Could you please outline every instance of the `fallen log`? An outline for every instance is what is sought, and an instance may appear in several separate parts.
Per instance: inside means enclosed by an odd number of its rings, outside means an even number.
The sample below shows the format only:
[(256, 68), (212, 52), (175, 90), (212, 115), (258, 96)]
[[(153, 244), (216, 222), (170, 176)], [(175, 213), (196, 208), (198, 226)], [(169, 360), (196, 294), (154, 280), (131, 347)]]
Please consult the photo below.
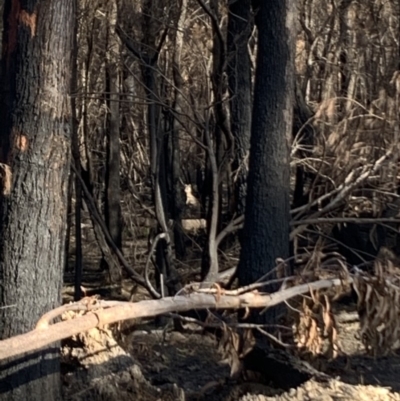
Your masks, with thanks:
[[(343, 285), (341, 279), (327, 279), (296, 286), (270, 294), (266, 294), (255, 291), (240, 294), (240, 291), (226, 291), (219, 289), (209, 289), (210, 293), (194, 292), (156, 300), (147, 300), (134, 303), (113, 301), (101, 301), (97, 300), (67, 304), (45, 314), (39, 321), (35, 329), (27, 333), (0, 341), (0, 360), (13, 357), (38, 350), (50, 344), (70, 337), (84, 331), (125, 320), (139, 318), (152, 317), (172, 312), (184, 312), (194, 309), (234, 309), (257, 308), (268, 308), (279, 304), (298, 295), (304, 294), (312, 290), (326, 289), (335, 286)], [(73, 319), (59, 322), (52, 324), (52, 320), (71, 310), (87, 310), (86, 314)]]

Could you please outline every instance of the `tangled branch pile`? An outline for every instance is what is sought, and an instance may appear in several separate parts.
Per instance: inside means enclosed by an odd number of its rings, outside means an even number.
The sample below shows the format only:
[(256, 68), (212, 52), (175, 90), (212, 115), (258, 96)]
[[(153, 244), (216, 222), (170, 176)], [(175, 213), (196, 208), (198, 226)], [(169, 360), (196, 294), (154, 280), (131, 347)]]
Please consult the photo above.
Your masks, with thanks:
[(400, 269), (394, 267), (390, 261), (386, 263), (378, 261), (375, 264), (375, 274), (372, 276), (364, 272), (358, 272), (354, 278), (354, 287), (358, 296), (358, 310), (360, 318), (360, 337), (367, 351), (375, 355), (385, 355), (395, 348), (398, 348), (400, 339)]

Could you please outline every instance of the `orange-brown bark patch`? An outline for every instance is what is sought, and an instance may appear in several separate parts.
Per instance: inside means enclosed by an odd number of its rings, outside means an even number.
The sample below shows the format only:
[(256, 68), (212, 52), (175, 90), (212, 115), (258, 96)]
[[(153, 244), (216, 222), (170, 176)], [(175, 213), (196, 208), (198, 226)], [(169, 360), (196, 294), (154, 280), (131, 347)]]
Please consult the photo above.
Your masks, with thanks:
[(22, 152), (25, 152), (28, 148), (29, 141), (26, 135), (16, 132), (13, 129), (13, 140), (14, 148), (17, 149)]
[(11, 191), (12, 181), (12, 172), (10, 167), (6, 164), (0, 163), (0, 191), (2, 195), (6, 196), (10, 195)]
[(26, 10), (22, 10), (20, 13), (19, 18), (20, 22), (29, 28), (31, 33), (31, 37), (33, 37), (36, 35), (37, 19), (37, 14), (34, 12), (30, 14)]

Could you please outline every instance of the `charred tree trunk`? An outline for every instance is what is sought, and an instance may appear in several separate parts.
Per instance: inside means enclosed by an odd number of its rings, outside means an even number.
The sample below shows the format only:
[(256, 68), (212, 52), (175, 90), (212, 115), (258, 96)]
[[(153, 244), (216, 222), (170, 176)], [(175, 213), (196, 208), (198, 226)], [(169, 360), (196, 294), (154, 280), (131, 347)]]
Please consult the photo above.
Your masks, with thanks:
[(175, 46), (173, 60), (173, 76), (175, 88), (173, 127), (171, 139), (171, 178), (173, 195), (171, 208), (172, 212), (172, 217), (174, 221), (174, 238), (176, 257), (183, 258), (186, 254), (184, 239), (182, 229), (182, 216), (185, 205), (181, 182), (180, 183), (181, 173), (181, 164), (180, 151), (179, 134), (181, 126), (178, 117), (182, 113), (183, 103), (183, 98), (182, 94), (183, 80), (180, 70), (181, 58), (182, 51), (184, 26), (187, 12), (187, 0), (181, 0), (179, 16), (177, 22), (177, 27), (175, 35)]
[[(290, 185), (289, 176), (289, 142), (291, 138), (294, 88), (294, 76), (295, 6), (291, 0), (282, 0), (275, 2), (259, 2), (256, 20), (259, 35), (252, 121), (251, 146), (248, 181), (248, 189), (245, 218), (242, 241), (242, 249), (238, 271), (240, 286), (254, 282), (276, 267), (276, 258), (287, 258), (289, 254)], [(275, 317), (271, 314), (265, 319), (274, 321)]]
[[(2, 125), (1, 138), (1, 160), (2, 172), (0, 206), (0, 340), (32, 330), (40, 316), (60, 304), (66, 230), (67, 194), (71, 132), (71, 117), (69, 100), (72, 40), (74, 31), (74, 1), (39, 0), (22, 2), (7, 0), (5, 4), (1, 87), (2, 91), (0, 109)], [(56, 344), (32, 355), (0, 363), (0, 400), (60, 400), (59, 348)]]
[[(201, 2), (205, 11), (210, 15), (213, 35), (212, 60), (212, 65), (211, 78), (214, 101), (213, 114), (215, 121), (212, 120), (215, 145), (215, 151), (217, 167), (218, 172), (212, 171), (213, 176), (212, 179), (219, 182), (217, 193), (212, 183), (213, 189), (209, 201), (209, 209), (208, 227), (211, 227), (214, 223), (211, 219), (217, 217), (216, 230), (220, 231), (222, 227), (223, 202), (224, 194), (224, 181), (228, 188), (231, 184), (226, 180), (226, 176), (230, 176), (229, 171), (230, 164), (227, 160), (231, 160), (234, 151), (233, 146), (233, 139), (229, 125), (227, 101), (228, 86), (225, 78), (227, 59), (226, 57), (227, 49), (221, 28), (221, 16), (219, 10), (219, 0), (210, 0), (209, 9)], [(213, 166), (213, 162), (210, 157), (211, 170), (214, 170)], [(213, 196), (218, 196), (218, 202), (214, 201)], [(215, 207), (219, 208), (215, 212), (211, 209)], [(214, 241), (215, 237), (210, 237), (209, 241)], [(214, 150), (209, 147), (209, 152)]]
[(234, 188), (234, 203), (230, 211), (240, 214), (244, 214), (245, 209), (246, 187), (247, 175), (248, 171), (247, 166), (247, 159), (250, 143), (252, 101), (251, 62), (248, 47), (248, 42), (253, 26), (251, 7), (251, 0), (239, 0), (230, 4), (229, 9), (228, 24), (227, 47), (227, 70), (230, 100), (230, 119), (231, 131), (235, 141), (234, 150), (234, 159), (232, 165), (232, 169), (235, 177)]
[[(116, 22), (116, 10), (113, 10), (114, 1), (109, 4), (111, 9), (109, 17), (110, 25), (108, 28), (108, 43), (106, 67), (106, 92), (109, 93), (107, 97), (107, 107), (108, 111), (107, 120), (107, 151), (106, 174), (105, 197), (105, 216), (106, 224), (112, 239), (116, 246), (121, 250), (122, 248), (122, 218), (120, 200), (120, 132), (119, 91), (120, 90), (118, 65), (113, 59), (114, 53), (118, 51), (119, 46), (112, 28)], [(119, 265), (107, 263), (110, 282), (114, 284), (120, 284), (121, 280), (121, 270)]]

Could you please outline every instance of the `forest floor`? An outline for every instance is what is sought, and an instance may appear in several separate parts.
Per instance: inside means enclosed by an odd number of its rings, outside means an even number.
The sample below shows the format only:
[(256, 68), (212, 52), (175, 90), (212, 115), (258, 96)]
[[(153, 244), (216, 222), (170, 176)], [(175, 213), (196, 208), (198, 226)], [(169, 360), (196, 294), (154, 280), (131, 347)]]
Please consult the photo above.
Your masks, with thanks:
[[(286, 390), (274, 387), (271, 383), (263, 383), (242, 379), (234, 380), (230, 378), (230, 367), (224, 362), (215, 337), (191, 325), (190, 330), (174, 331), (172, 327), (163, 325), (162, 321), (155, 325), (153, 320), (125, 322), (116, 328), (95, 329), (64, 342), (62, 349), (62, 366), (65, 400), (98, 400), (172, 401), (273, 401), (296, 400), (300, 401), (315, 400), (319, 401), (388, 400), (400, 400), (400, 352), (393, 352), (390, 356), (373, 358), (367, 355), (358, 336), (359, 323), (355, 305), (336, 305), (335, 314), (338, 323), (340, 352), (336, 359), (328, 361), (324, 358), (316, 358), (311, 365), (328, 376), (325, 380), (313, 377), (296, 387)], [(71, 283), (64, 288), (64, 302), (71, 300)], [(99, 274), (94, 271), (86, 276), (89, 285), (95, 276), (98, 280)], [(140, 300), (142, 296), (138, 292), (133, 300)]]
[(318, 358), (313, 361), (313, 366), (330, 377), (329, 380), (310, 379), (298, 387), (285, 391), (271, 385), (241, 380), (230, 379), (230, 367), (222, 359), (215, 337), (193, 327), (186, 331), (174, 331), (172, 327), (155, 326), (152, 321), (128, 322), (122, 325), (116, 330), (106, 330), (84, 334), (77, 338), (64, 344), (63, 351), (64, 387), (66, 400), (94, 400), (181, 401), (216, 401), (317, 400), (321, 401), (338, 400), (346, 401), (361, 400), (400, 400), (400, 353), (393, 352), (391, 356), (374, 358), (367, 355), (358, 336), (359, 321), (354, 308), (342, 306), (334, 312), (338, 319), (340, 355), (330, 362), (323, 358)]

